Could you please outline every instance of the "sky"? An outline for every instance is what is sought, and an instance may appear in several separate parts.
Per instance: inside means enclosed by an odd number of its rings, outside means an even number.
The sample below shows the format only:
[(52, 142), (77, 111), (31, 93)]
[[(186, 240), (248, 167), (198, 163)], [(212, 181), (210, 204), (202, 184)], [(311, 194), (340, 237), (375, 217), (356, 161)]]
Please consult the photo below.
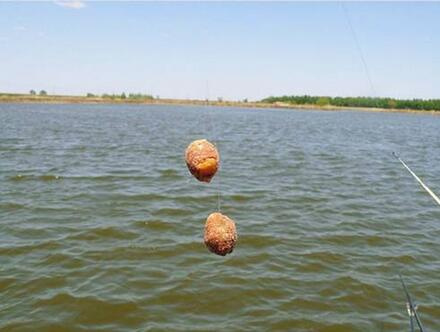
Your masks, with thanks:
[(143, 93), (166, 98), (185, 98), (243, 100), (258, 100), (268, 96), (289, 95), (368, 96), (386, 96), (400, 98), (440, 98), (440, 3), (311, 2), (87, 2), (76, 1), (29, 2), (0, 2), (0, 92), (25, 92), (44, 89), (50, 94), (123, 93)]

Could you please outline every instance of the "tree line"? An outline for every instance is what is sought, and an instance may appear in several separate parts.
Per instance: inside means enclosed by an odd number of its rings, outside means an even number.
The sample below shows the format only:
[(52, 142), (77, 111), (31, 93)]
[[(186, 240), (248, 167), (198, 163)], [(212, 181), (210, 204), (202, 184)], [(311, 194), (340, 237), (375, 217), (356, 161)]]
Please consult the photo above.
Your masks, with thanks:
[(270, 103), (282, 102), (294, 105), (305, 105), (332, 106), (353, 107), (376, 108), (393, 109), (403, 109), (426, 110), (431, 110), (440, 111), (440, 99), (399, 99), (391, 98), (369, 97), (340, 97), (318, 96), (310, 96), (306, 95), (300, 96), (282, 96), (276, 97), (272, 96), (261, 100), (261, 102)]
[[(138, 99), (136, 100), (154, 99), (154, 98), (151, 94), (133, 93), (125, 94), (124, 92), (120, 94), (109, 94), (105, 93), (101, 95), (95, 94), (88, 92), (86, 95), (87, 98), (91, 98), (98, 97), (108, 99)], [(44, 90), (39, 91), (39, 93), (32, 89), (29, 92), (30, 95), (34, 96), (38, 95), (43, 96), (48, 96), (48, 93)], [(158, 95), (156, 98), (159, 99)]]
[(100, 95), (102, 96), (91, 94), (93, 93), (87, 93), (86, 97), (101, 97), (105, 99), (129, 99), (142, 100), (146, 100), (144, 99), (151, 100), (155, 98), (151, 95), (149, 94), (135, 93), (129, 93), (128, 95), (124, 93), (118, 94), (107, 94), (107, 93)]

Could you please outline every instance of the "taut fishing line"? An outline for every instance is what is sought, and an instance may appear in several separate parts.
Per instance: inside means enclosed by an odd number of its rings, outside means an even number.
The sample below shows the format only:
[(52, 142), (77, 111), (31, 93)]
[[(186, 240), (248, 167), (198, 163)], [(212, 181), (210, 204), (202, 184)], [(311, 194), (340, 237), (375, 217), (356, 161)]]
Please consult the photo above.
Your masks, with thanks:
[[(213, 142), (220, 154), (220, 159), (219, 168), (217, 172), (220, 173), (220, 169), (222, 164), (222, 159), (223, 161), (222, 155), (220, 151), (219, 144), (219, 129), (217, 124), (215, 124), (215, 119), (213, 119), (214, 115), (213, 113), (210, 114), (209, 112), (214, 112), (213, 110), (209, 109), (209, 99), (210, 95), (209, 82), (207, 79), (206, 84), (206, 90), (205, 94), (206, 106), (206, 110), (208, 113), (209, 123), (210, 121), (209, 126), (213, 135)], [(217, 184), (217, 211), (220, 212), (221, 208), (221, 201), (220, 178), (220, 174), (218, 174), (216, 178)], [(205, 136), (209, 137), (208, 132)]]
[(348, 10), (346, 7), (344, 2), (339, 3), (343, 9), (347, 22), (348, 25), (356, 46), (363, 65), (372, 93), (373, 91), (373, 96), (377, 96), (367, 63), (364, 56), (363, 51), (361, 47), (355, 30), (352, 24), (349, 14)]
[[(221, 188), (220, 184), (221, 178), (221, 171), (223, 160), (222, 154), (220, 152), (220, 156), (219, 171), (218, 169), (219, 174), (217, 178), (216, 177), (217, 183), (217, 211), (220, 212), (221, 208)], [(218, 151), (221, 151), (219, 144), (219, 128), (218, 123), (215, 127), (214, 134), (215, 144), (217, 147)]]

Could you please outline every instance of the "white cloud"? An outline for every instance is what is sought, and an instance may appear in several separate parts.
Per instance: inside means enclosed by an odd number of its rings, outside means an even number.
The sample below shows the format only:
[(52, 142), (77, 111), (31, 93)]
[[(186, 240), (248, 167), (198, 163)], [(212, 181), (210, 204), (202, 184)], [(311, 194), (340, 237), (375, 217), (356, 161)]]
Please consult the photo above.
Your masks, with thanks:
[(60, 6), (73, 9), (81, 9), (85, 7), (86, 6), (84, 1), (78, 0), (55, 0), (54, 3)]
[(15, 26), (14, 29), (16, 31), (24, 31), (27, 29), (23, 26)]

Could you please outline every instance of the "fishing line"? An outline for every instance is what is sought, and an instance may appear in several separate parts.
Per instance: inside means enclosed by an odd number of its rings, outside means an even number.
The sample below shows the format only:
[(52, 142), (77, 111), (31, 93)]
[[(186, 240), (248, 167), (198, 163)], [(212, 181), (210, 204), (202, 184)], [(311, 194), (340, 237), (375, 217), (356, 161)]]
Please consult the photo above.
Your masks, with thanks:
[[(210, 81), (206, 80), (206, 89), (205, 94), (206, 106), (206, 110), (208, 113), (209, 123), (210, 122), (209, 126), (213, 135), (213, 142), (216, 147), (218, 151), (220, 151), (219, 144), (219, 128), (217, 124), (215, 124), (214, 113), (209, 113), (210, 112), (215, 112), (215, 111), (209, 108), (208, 109), (209, 103), (210, 91), (209, 82)], [(220, 169), (222, 162), (222, 158), (220, 152), (219, 153), (220, 157), (219, 164), (219, 168), (217, 172), (217, 176), (215, 177), (215, 181), (217, 181), (217, 212), (220, 212), (221, 206), (221, 200), (220, 177)]]
[(422, 181), (406, 164), (395, 152), (393, 152), (393, 156), (396, 157), (409, 172), (419, 183), (432, 198), (436, 201), (439, 206), (440, 204), (440, 200), (438, 196), (426, 185), (422, 182)]
[(342, 7), (350, 30), (359, 54), (366, 74), (372, 93), (373, 91), (373, 96), (377, 96), (367, 63), (365, 59), (363, 51), (361, 47), (355, 30), (352, 24), (349, 14), (348, 10), (346, 7), (344, 2), (340, 2), (341, 7)]
[[(220, 184), (221, 180), (221, 169), (223, 160), (222, 156), (219, 152), (220, 158), (219, 157), (219, 162), (218, 177), (216, 177), (217, 183), (217, 211), (220, 212), (221, 208), (221, 188)], [(214, 135), (215, 143), (216, 146), (218, 151), (219, 151), (221, 151), (219, 145), (219, 127), (217, 124), (215, 127), (215, 131)]]

